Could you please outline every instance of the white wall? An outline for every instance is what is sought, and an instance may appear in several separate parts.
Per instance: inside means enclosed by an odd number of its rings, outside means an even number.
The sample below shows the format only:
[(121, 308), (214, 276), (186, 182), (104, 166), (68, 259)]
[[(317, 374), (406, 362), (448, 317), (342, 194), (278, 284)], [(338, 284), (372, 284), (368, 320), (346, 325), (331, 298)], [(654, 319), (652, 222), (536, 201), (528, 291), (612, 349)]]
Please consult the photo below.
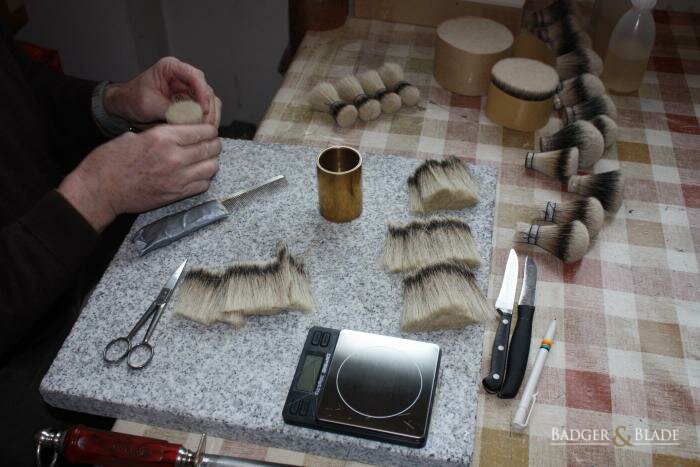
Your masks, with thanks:
[(30, 21), (18, 34), (17, 38), (59, 50), (65, 73), (90, 79), (120, 81), (129, 79), (164, 55), (174, 55), (201, 68), (224, 103), (223, 124), (235, 119), (258, 123), (283, 79), (275, 69), (287, 43), (287, 2), (282, 0), (65, 0), (60, 2), (48, 0), (24, 0)]

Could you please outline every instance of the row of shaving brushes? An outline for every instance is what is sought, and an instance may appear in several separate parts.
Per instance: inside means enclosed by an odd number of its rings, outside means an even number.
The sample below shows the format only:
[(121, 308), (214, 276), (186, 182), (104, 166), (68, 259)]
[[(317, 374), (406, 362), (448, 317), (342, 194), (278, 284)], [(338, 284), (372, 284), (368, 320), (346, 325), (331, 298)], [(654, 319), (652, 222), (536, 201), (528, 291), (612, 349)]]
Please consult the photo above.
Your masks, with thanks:
[(382, 112), (391, 114), (399, 110), (402, 105), (413, 106), (417, 104), (420, 98), (420, 90), (404, 79), (404, 72), (402, 67), (395, 63), (386, 63), (376, 70), (368, 70), (356, 76), (350, 75), (343, 78), (337, 83), (337, 87), (327, 82), (318, 83), (310, 93), (309, 98), (312, 108), (330, 114), (339, 126), (345, 128), (352, 126), (356, 122), (358, 117), (363, 121), (370, 121), (379, 117)]

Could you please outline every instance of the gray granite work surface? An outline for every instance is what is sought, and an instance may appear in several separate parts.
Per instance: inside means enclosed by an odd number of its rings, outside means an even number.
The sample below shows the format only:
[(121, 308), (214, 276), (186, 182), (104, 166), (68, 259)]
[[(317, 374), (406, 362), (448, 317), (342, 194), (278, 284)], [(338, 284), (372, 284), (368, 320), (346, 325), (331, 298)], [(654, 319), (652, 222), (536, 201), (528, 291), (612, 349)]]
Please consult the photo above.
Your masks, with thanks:
[[(481, 324), (460, 330), (412, 334), (402, 333), (399, 328), (402, 306), (401, 275), (385, 273), (379, 261), (388, 222), (409, 220), (406, 177), (421, 161), (404, 157), (363, 155), (363, 215), (348, 224), (331, 224), (318, 214), (314, 149), (225, 139), (220, 169), (208, 193), (139, 216), (131, 232), (160, 217), (215, 197), (220, 198), (281, 173), (290, 181), (282, 190), (254, 197), (235, 211), (229, 218), (140, 258), (129, 240), (125, 241), (101, 280), (41, 384), (41, 393), (49, 404), (63, 408), (300, 451), (384, 465), (441, 465), (468, 464), (473, 451), (483, 331)], [(416, 449), (284, 424), (281, 412), (308, 329), (315, 325), (383, 334), (432, 342), (443, 349), (439, 377), (427, 444), (424, 448)], [(175, 294), (153, 336), (155, 355), (150, 365), (142, 370), (129, 370), (125, 364), (110, 366), (102, 362), (102, 350), (112, 338), (125, 335), (147, 308), (176, 266), (189, 257), (189, 266), (223, 267), (231, 262), (271, 259), (280, 240), (306, 262), (317, 307), (313, 313), (284, 312), (276, 316), (253, 316), (240, 331), (221, 323), (208, 328), (174, 315)], [(486, 293), (489, 274), (497, 175), (495, 167), (470, 166), (480, 190), (481, 202), (473, 208), (449, 213), (469, 222), (484, 263), (475, 275)]]

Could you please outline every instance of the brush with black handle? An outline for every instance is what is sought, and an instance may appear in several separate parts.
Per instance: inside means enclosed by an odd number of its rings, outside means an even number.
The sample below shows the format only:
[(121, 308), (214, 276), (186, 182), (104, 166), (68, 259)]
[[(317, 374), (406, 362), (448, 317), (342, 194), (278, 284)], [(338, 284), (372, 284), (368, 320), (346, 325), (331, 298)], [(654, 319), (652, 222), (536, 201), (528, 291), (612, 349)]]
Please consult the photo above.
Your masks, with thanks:
[(537, 277), (537, 265), (528, 255), (525, 260), (523, 283), (518, 304), (518, 318), (511, 341), (507, 357), (506, 375), (497, 397), (507, 399), (514, 398), (517, 394), (523, 379), (527, 366), (531, 337), (533, 315), (535, 311), (534, 305)]

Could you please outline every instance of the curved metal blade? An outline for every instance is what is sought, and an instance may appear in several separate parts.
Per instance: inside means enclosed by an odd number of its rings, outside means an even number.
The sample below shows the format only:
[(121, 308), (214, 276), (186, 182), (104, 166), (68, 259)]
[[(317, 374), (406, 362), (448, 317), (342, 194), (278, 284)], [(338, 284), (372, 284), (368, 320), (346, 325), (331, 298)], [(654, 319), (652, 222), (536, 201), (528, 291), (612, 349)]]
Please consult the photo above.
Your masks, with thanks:
[(527, 256), (525, 260), (523, 283), (522, 285), (520, 298), (518, 303), (521, 305), (527, 305), (534, 306), (536, 290), (537, 276), (538, 273), (536, 264), (533, 259)]
[(496, 307), (501, 313), (512, 314), (514, 301), (516, 293), (518, 274), (518, 258), (514, 249), (511, 249), (509, 255), (503, 278), (503, 280), (499, 294), (496, 303)]
[(168, 280), (161, 291), (161, 295), (158, 297), (161, 299), (160, 303), (166, 303), (169, 299), (178, 282), (187, 263), (188, 259), (185, 259), (180, 265), (173, 273)]

